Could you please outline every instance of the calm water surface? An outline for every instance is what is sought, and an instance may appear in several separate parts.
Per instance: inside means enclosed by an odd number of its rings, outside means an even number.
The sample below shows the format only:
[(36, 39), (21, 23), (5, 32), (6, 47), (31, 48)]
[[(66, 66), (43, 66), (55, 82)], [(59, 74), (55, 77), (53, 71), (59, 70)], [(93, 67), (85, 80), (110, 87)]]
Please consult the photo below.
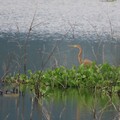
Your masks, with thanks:
[[(18, 98), (8, 97), (4, 97), (0, 96), (0, 116), (1, 120), (7, 119), (8, 120), (14, 120), (12, 119), (19, 120), (29, 120), (30, 118), (34, 120), (48, 120), (46, 119), (53, 120), (94, 120), (94, 118), (95, 114), (98, 118), (102, 117), (101, 120), (117, 120), (120, 118), (118, 118), (119, 113), (116, 111), (115, 111), (114, 107), (109, 105), (108, 103), (109, 99), (105, 96), (104, 96), (100, 98), (96, 98), (89, 94), (85, 93), (78, 93), (78, 91), (74, 90), (62, 91), (54, 90), (57, 92), (53, 92), (49, 97), (45, 97), (39, 100), (39, 105), (36, 101), (32, 101), (32, 97), (25, 95), (23, 98), (22, 96)], [(120, 99), (116, 97), (114, 101), (116, 107), (120, 107)], [(102, 113), (101, 115), (100, 112), (103, 108), (107, 108), (101, 112)], [(95, 109), (95, 112), (93, 112), (93, 109)], [(117, 117), (116, 119), (115, 119), (116, 115)]]
[[(120, 47), (120, 15), (120, 0), (114, 0), (113, 2), (109, 1), (108, 2), (100, 0), (67, 0), (69, 1), (63, 0), (40, 0), (42, 1), (34, 0), (36, 1), (30, 0), (12, 0), (14, 1), (4, 0), (6, 1), (1, 0), (0, 3), (0, 57), (0, 76), (2, 76), (6, 69), (10, 68), (10, 71), (17, 71), (16, 65), (23, 64), (23, 60), (24, 52), (23, 50), (24, 42), (26, 39), (29, 28), (34, 15), (35, 13), (35, 16), (32, 27), (33, 28), (29, 37), (27, 48), (27, 69), (31, 69), (36, 70), (45, 68), (49, 67), (53, 68), (55, 65), (59, 66), (63, 65), (67, 67), (71, 67), (73, 65), (79, 65), (77, 58), (78, 49), (72, 49), (67, 46), (70, 44), (81, 44), (83, 51), (83, 59), (87, 58), (94, 61), (98, 64), (107, 62), (114, 65), (120, 65), (120, 53), (119, 55)], [(48, 61), (49, 55), (51, 55), (50, 59)], [(23, 43), (18, 44), (21, 40)], [(52, 51), (55, 46), (54, 52)]]

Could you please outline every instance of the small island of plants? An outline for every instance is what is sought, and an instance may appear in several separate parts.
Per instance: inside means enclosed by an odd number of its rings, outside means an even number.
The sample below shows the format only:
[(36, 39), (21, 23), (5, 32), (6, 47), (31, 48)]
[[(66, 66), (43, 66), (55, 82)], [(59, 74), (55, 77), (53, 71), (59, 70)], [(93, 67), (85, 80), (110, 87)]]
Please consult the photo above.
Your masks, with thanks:
[(93, 64), (90, 66), (85, 66), (82, 64), (79, 66), (73, 66), (73, 67), (69, 69), (63, 66), (55, 68), (56, 69), (48, 69), (44, 71), (39, 70), (39, 71), (32, 72), (31, 70), (28, 70), (27, 74), (19, 74), (21, 73), (14, 74), (10, 74), (5, 77), (3, 81), (3, 84), (6, 86), (12, 86), (12, 88), (19, 88), (19, 91), (21, 91), (25, 94), (26, 90), (31, 92), (39, 98), (40, 97), (46, 95), (48, 95), (51, 90), (58, 89), (64, 89), (64, 90), (69, 88), (80, 89), (87, 89), (93, 92), (98, 91), (102, 94), (107, 93), (111, 96), (113, 94), (117, 93), (117, 95), (120, 95), (120, 67), (113, 66), (108, 64), (104, 64), (100, 65)]

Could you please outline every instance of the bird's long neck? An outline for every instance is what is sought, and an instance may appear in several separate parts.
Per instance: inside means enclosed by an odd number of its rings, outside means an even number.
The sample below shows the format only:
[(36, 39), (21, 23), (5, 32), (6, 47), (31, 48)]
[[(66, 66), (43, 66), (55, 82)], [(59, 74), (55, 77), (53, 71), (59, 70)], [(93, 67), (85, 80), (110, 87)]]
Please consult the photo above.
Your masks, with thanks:
[(79, 63), (82, 64), (82, 48), (81, 47), (77, 48), (79, 49), (78, 58)]

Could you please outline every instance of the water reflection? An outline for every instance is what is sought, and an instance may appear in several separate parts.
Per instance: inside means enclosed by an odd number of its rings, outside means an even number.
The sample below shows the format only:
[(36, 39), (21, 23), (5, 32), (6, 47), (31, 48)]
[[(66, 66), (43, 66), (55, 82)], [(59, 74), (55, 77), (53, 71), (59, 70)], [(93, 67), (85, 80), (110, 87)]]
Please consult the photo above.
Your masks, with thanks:
[[(68, 41), (69, 37), (64, 38), (64, 40), (54, 41), (54, 39), (58, 39), (53, 35), (51, 35), (51, 37), (47, 38), (43, 38), (48, 40), (46, 41), (42, 41), (40, 37), (36, 38), (38, 36), (32, 36), (29, 41), (27, 48), (27, 69), (36, 70), (48, 68), (53, 68), (56, 66), (60, 66), (62, 65), (69, 68), (73, 65), (79, 65), (77, 58), (78, 49), (73, 49), (67, 46), (69, 45), (76, 44), (80, 44), (83, 49), (83, 59), (86, 58), (90, 59), (90, 60), (94, 61), (98, 64), (104, 63), (106, 62), (115, 65), (120, 65), (120, 58), (119, 54), (120, 48), (120, 44), (119, 40), (120, 39), (111, 41), (109, 37), (107, 41), (105, 41), (105, 38), (100, 38), (99, 42), (93, 39), (95, 37), (89, 38), (78, 38), (71, 40)], [(0, 51), (2, 51), (0, 57), (0, 67), (2, 71), (0, 71), (1, 76), (2, 75), (9, 71), (10, 72), (15, 71), (13, 72), (23, 71), (24, 55), (23, 48), (18, 47), (18, 44), (15, 42), (20, 42), (20, 45), (23, 46), (24, 44), (24, 35), (21, 35), (21, 41), (12, 42), (14, 36), (12, 36), (11, 33), (8, 39), (6, 35), (4, 37), (0, 42)], [(37, 40), (33, 41), (32, 41), (32, 37)], [(9, 41), (6, 40), (10, 39), (9, 40)], [(60, 37), (59, 35), (58, 38)]]
[(70, 89), (66, 91), (62, 90), (55, 90), (50, 93), (49, 96), (42, 98), (38, 100), (34, 98), (34, 97), (30, 95), (26, 95), (23, 97), (21, 96), (17, 98), (9, 97), (4, 97), (0, 96), (0, 118), (3, 119), (14, 120), (12, 119), (19, 120), (28, 120), (26, 119), (35, 120), (82, 120), (118, 120), (120, 117), (120, 99), (116, 96), (115, 95), (112, 99), (105, 95), (98, 95), (100, 96), (94, 94), (94, 95), (86, 90), (86, 93), (85, 91), (71, 90)]

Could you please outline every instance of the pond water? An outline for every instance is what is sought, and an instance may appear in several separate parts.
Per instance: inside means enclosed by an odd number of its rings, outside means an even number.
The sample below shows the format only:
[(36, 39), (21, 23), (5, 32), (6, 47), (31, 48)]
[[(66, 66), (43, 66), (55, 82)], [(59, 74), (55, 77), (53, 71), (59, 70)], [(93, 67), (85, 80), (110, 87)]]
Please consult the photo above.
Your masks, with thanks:
[[(114, 65), (120, 65), (120, 57), (119, 53), (120, 49), (120, 17), (120, 1), (118, 0), (107, 1), (107, 0), (102, 1), (102, 0), (71, 0), (65, 1), (67, 0), (40, 0), (42, 1), (34, 0), (36, 1), (30, 0), (15, 0), (11, 1), (7, 0), (3, 1), (1, 0), (0, 9), (0, 67), (1, 71), (0, 72), (0, 76), (9, 68), (12, 66), (12, 70), (16, 71), (15, 68), (16, 64), (23, 64), (23, 58), (24, 54), (23, 46), (30, 29), (30, 34), (28, 41), (30, 42), (27, 45), (27, 69), (31, 69), (35, 70), (50, 67), (54, 67), (54, 65), (60, 66), (63, 65), (69, 67), (73, 65), (79, 65), (77, 58), (77, 54), (78, 50), (74, 49), (68, 47), (69, 44), (81, 44), (83, 51), (83, 59), (86, 58), (90, 59), (94, 61), (98, 64), (102, 63), (107, 62)], [(12, 60), (14, 58), (18, 59), (13, 62)], [(32, 22), (32, 29), (29, 28)], [(18, 42), (23, 41), (23, 44)], [(10, 61), (12, 61), (12, 65), (11, 66)], [(18, 66), (22, 69), (20, 65)]]
[[(81, 44), (83, 51), (83, 59), (86, 58), (90, 59), (94, 61), (98, 64), (102, 63), (107, 62), (114, 65), (120, 65), (120, 57), (119, 53), (120, 49), (120, 39), (119, 35), (120, 31), (120, 1), (118, 0), (107, 1), (97, 0), (74, 0), (54, 0), (50, 1), (40, 0), (42, 1), (34, 0), (36, 1), (30, 0), (20, 0), (22, 1), (17, 0), (9, 1), (10, 0), (3, 1), (1, 0), (0, 9), (0, 67), (1, 71), (0, 72), (0, 77), (9, 67), (12, 70), (16, 71), (16, 63), (22, 70), (21, 64), (23, 64), (24, 54), (25, 56), (24, 49), (24, 42), (29, 33), (27, 48), (27, 69), (34, 69), (32, 70), (43, 69), (49, 67), (54, 67), (54, 65), (59, 66), (63, 65), (67, 67), (71, 67), (73, 65), (79, 65), (77, 58), (77, 54), (78, 50), (76, 49), (69, 48), (68, 45), (73, 44)], [(32, 24), (31, 29), (29, 28)], [(22, 41), (22, 43), (19, 42)]]
[[(33, 17), (36, 12), (33, 28), (34, 31), (39, 33), (43, 32), (54, 33), (61, 33), (65, 35), (66, 31), (74, 32), (74, 34), (85, 35), (96, 34), (96, 32), (100, 34), (100, 35), (109, 34), (114, 31), (114, 37), (115, 36), (119, 36), (120, 29), (120, 1), (118, 0), (66, 0), (39, 0), (34, 0), (36, 1), (30, 0), (20, 0), (22, 1), (16, 0), (11, 0), (13, 1), (6, 0), (4, 1), (0, 0), (1, 4), (0, 5), (0, 31), (6, 31), (4, 32), (11, 31), (18, 31), (19, 27), (19, 31), (26, 32), (28, 29), (31, 23)], [(111, 31), (111, 27), (112, 29), (113, 31)], [(114, 2), (109, 2), (112, 1)]]
[[(120, 65), (120, 8), (120, 0), (39, 0), (0, 0), (0, 78), (8, 72), (16, 73), (19, 69), (23, 73), (23, 67), (25, 52), (24, 54), (24, 49), (25, 41), (27, 40), (27, 69), (37, 70), (42, 69), (52, 68), (63, 65), (69, 68), (74, 65), (78, 66), (79, 64), (77, 58), (78, 50), (68, 47), (68, 45), (75, 44), (80, 44), (83, 49), (83, 58), (88, 58), (94, 61), (98, 64), (101, 64), (107, 62), (111, 64), (116, 66)], [(70, 92), (58, 91), (47, 97), (42, 98), (39, 102), (41, 103), (40, 105), (28, 94), (23, 97), (6, 97), (0, 96), (0, 120), (29, 120), (31, 115), (31, 120), (93, 120), (95, 116), (99, 117), (103, 120), (120, 120), (119, 114), (112, 105), (107, 107), (105, 111), (102, 110), (103, 114), (99, 114), (100, 110), (104, 107), (108, 100), (107, 98), (97, 98), (98, 100), (95, 105), (95, 100), (91, 95), (83, 93), (71, 90)], [(116, 98), (117, 102), (116, 107), (119, 107), (119, 100), (120, 99)], [(94, 105), (96, 112), (93, 112)], [(30, 28), (31, 22), (32, 23), (31, 30)]]
[[(120, 42), (118, 41), (114, 43), (115, 42), (107, 41), (99, 41), (95, 42), (94, 39), (92, 42), (92, 38), (86, 37), (87, 38), (80, 37), (73, 40), (67, 40), (68, 36), (62, 40), (58, 40), (56, 41), (52, 39), (63, 37), (61, 36), (57, 37), (55, 35), (48, 37), (45, 38), (45, 36), (44, 36), (44, 40), (40, 40), (43, 39), (42, 37), (36, 35), (32, 36), (31, 36), (30, 40), (27, 45), (27, 69), (37, 70), (41, 69), (52, 68), (63, 65), (66, 67), (70, 68), (74, 65), (78, 66), (79, 64), (77, 57), (79, 50), (75, 48), (71, 48), (67, 45), (76, 44), (80, 44), (83, 49), (83, 53), (82, 55), (83, 59), (87, 58), (97, 63), (97, 64), (108, 63), (116, 66), (120, 65), (120, 52), (119, 54), (120, 48)], [(17, 37), (12, 34), (8, 35), (4, 34), (4, 36), (0, 41), (0, 66), (1, 72), (0, 70), (0, 75), (3, 75), (6, 71), (8, 69), (13, 72), (17, 72), (19, 68), (18, 66), (20, 66), (21, 71), (23, 71), (24, 53), (23, 47), (20, 48), (19, 45), (24, 46), (24, 37), (22, 37), (26, 35), (21, 35), (21, 38), (22, 42), (18, 41), (15, 42), (15, 38)], [(31, 39), (36, 39), (34, 40)]]
[[(76, 90), (72, 90), (62, 91), (54, 90), (54, 92), (47, 97), (42, 98), (38, 100), (38, 104), (32, 97), (32, 96), (25, 95), (24, 97), (20, 96), (21, 97), (4, 97), (0, 96), (0, 116), (1, 120), (14, 120), (12, 119), (19, 120), (65, 120), (89, 120), (99, 120), (97, 119), (104, 120), (119, 120), (119, 111), (116, 111), (114, 107), (111, 105), (110, 100), (107, 96), (97, 97), (99, 96), (96, 97), (84, 91), (83, 93)], [(118, 109), (120, 106), (120, 99), (116, 97), (113, 99), (113, 103)], [(95, 118), (96, 115), (96, 119)]]

